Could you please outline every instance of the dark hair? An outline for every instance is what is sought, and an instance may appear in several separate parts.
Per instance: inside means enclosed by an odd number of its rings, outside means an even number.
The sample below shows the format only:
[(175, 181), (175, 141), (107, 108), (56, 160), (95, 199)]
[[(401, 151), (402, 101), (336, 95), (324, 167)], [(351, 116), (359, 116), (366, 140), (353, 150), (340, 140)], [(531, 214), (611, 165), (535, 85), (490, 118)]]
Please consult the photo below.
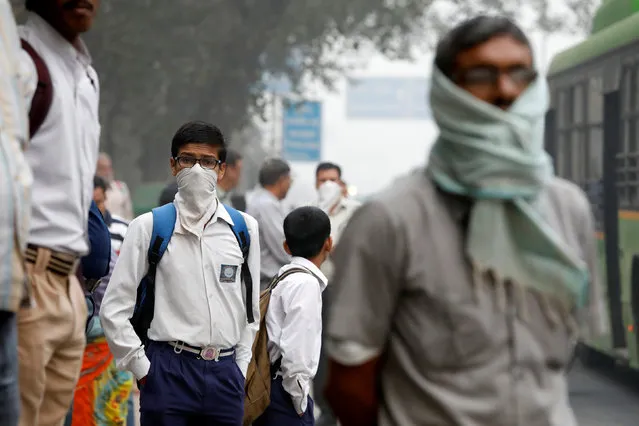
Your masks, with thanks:
[(226, 142), (220, 129), (214, 125), (201, 121), (192, 121), (184, 124), (178, 129), (172, 140), (171, 149), (171, 155), (175, 158), (178, 154), (180, 147), (191, 143), (204, 144), (220, 147), (219, 156), (219, 161), (226, 162)]
[(323, 163), (319, 163), (316, 169), (316, 177), (321, 171), (332, 170), (336, 170), (338, 173), (338, 175), (341, 179), (342, 172), (341, 167), (334, 163), (328, 162), (321, 162)]
[(450, 78), (454, 71), (458, 55), (463, 52), (484, 43), (497, 36), (508, 35), (530, 48), (532, 53), (532, 48), (529, 40), (520, 27), (508, 18), (501, 16), (487, 16), (478, 16), (463, 22), (448, 32), (439, 42), (436, 49), (435, 64), (440, 71)]
[(100, 188), (104, 190), (105, 192), (108, 190), (109, 186), (106, 180), (103, 178), (99, 176), (95, 175), (93, 181), (94, 185), (94, 189)]
[(230, 148), (229, 147), (226, 151), (226, 157), (225, 161), (227, 165), (233, 167), (243, 158), (240, 152), (234, 149)]
[(25, 5), (25, 9), (30, 11), (34, 11), (36, 6), (39, 2), (36, 0), (26, 0)]
[(330, 237), (331, 231), (331, 227), (330, 220), (327, 214), (319, 208), (310, 206), (304, 206), (294, 210), (286, 216), (283, 226), (287, 244), (292, 255), (309, 259), (313, 258), (319, 254), (326, 241)]
[(258, 178), (260, 185), (264, 187), (274, 185), (284, 176), (290, 174), (290, 167), (287, 162), (281, 159), (277, 158), (265, 160), (260, 169)]

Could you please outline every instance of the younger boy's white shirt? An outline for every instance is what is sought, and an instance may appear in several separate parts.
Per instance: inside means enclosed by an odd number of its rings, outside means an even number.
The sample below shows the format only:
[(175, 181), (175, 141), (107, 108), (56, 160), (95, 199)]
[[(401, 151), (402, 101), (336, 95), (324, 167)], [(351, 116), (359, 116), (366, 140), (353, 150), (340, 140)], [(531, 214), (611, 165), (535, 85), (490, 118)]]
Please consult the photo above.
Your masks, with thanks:
[(269, 339), (268, 346), (269, 356), (273, 363), (282, 356), (281, 369), (284, 388), (291, 397), (295, 408), (300, 415), (306, 411), (311, 382), (317, 371), (321, 346), (322, 324), (322, 293), (327, 284), (327, 278), (313, 263), (306, 259), (294, 256), (291, 263), (282, 267), (279, 271), (279, 275), (292, 268), (304, 268), (316, 276), (302, 272), (289, 275), (276, 286), (272, 293), (266, 317), (266, 323)]

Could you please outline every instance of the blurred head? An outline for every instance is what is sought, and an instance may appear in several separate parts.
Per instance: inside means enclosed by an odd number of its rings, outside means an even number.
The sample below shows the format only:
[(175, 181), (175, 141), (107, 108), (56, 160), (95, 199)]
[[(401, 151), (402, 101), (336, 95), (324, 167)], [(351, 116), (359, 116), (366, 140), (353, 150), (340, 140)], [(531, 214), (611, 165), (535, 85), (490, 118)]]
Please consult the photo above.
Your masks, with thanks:
[(324, 262), (332, 249), (331, 226), (329, 217), (320, 209), (316, 207), (306, 206), (295, 209), (285, 218), (283, 226), (285, 237), (284, 248), (289, 255), (305, 258), (312, 261), (318, 266)]
[(242, 157), (240, 153), (233, 149), (227, 149), (226, 156), (226, 169), (223, 178), (218, 183), (220, 187), (227, 191), (234, 189), (239, 183), (242, 171)]
[(291, 186), (292, 182), (289, 164), (284, 160), (277, 158), (273, 158), (265, 161), (262, 165), (259, 172), (259, 182), (261, 186), (276, 196), (279, 200), (283, 200), (286, 196)]
[(333, 163), (327, 162), (322, 162), (317, 166), (316, 171), (316, 188), (318, 189), (324, 182), (331, 181), (339, 183), (341, 179), (341, 167)]
[(94, 178), (94, 182), (93, 199), (99, 209), (103, 215), (106, 213), (106, 205), (105, 207), (106, 199), (106, 193), (109, 186), (106, 180), (101, 177), (96, 175)]
[(466, 21), (454, 28), (439, 42), (436, 52), (435, 65), (453, 82), (479, 99), (505, 110), (509, 108), (528, 86), (533, 81), (537, 78), (530, 41), (517, 25), (505, 17), (487, 16), (480, 16)]
[(88, 31), (92, 27), (95, 15), (100, 5), (100, 0), (27, 0), (25, 7), (30, 10), (36, 13), (44, 19), (66, 39), (72, 43), (76, 41), (79, 35)]
[(112, 161), (109, 155), (103, 152), (101, 152), (98, 157), (96, 172), (96, 175), (109, 182), (113, 181), (114, 175), (112, 165)]
[(185, 124), (178, 129), (172, 140), (171, 151), (170, 165), (173, 176), (177, 176), (182, 171), (186, 169), (190, 169), (197, 165), (208, 171), (214, 172), (217, 176), (217, 180), (221, 179), (224, 175), (226, 168), (226, 142), (220, 129), (212, 124), (200, 121), (193, 121)]

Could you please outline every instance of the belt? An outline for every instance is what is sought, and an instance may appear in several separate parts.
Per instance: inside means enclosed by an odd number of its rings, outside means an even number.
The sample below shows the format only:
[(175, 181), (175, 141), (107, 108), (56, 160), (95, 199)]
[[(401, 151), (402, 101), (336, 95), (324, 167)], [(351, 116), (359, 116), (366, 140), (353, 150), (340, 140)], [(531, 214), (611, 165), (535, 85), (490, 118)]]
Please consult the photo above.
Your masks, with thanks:
[(178, 354), (182, 353), (184, 351), (198, 356), (198, 358), (209, 361), (211, 360), (218, 361), (220, 357), (225, 357), (233, 355), (235, 352), (235, 348), (229, 349), (219, 349), (212, 346), (206, 346), (202, 348), (196, 347), (191, 346), (183, 342), (177, 341), (168, 341), (167, 344), (174, 348), (174, 352)]
[[(50, 256), (45, 268), (47, 270), (57, 275), (64, 276), (68, 276), (73, 273), (75, 266), (75, 257), (69, 254), (57, 253), (49, 249), (46, 249), (50, 251)], [(25, 260), (29, 263), (36, 264), (38, 257), (38, 253), (40, 249), (45, 249), (35, 245), (29, 244), (25, 254)]]

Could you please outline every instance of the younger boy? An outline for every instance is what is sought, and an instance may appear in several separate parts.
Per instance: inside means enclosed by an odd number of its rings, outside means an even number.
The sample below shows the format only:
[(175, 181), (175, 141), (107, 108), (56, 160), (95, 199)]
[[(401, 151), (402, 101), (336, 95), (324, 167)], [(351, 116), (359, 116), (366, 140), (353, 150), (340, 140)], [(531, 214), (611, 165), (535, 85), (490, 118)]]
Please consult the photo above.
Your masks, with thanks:
[(268, 335), (268, 351), (272, 366), (271, 403), (265, 412), (254, 422), (254, 426), (275, 426), (314, 425), (313, 402), (309, 395), (312, 380), (316, 373), (320, 354), (322, 323), (321, 315), (322, 307), (322, 292), (326, 287), (328, 281), (319, 268), (326, 259), (332, 248), (331, 229), (329, 217), (320, 209), (315, 207), (301, 207), (294, 210), (285, 218), (283, 227), (285, 236), (284, 249), (293, 257), (291, 263), (282, 267), (278, 273), (278, 277), (293, 269), (300, 270), (283, 278), (273, 289), (266, 317), (266, 323)]

